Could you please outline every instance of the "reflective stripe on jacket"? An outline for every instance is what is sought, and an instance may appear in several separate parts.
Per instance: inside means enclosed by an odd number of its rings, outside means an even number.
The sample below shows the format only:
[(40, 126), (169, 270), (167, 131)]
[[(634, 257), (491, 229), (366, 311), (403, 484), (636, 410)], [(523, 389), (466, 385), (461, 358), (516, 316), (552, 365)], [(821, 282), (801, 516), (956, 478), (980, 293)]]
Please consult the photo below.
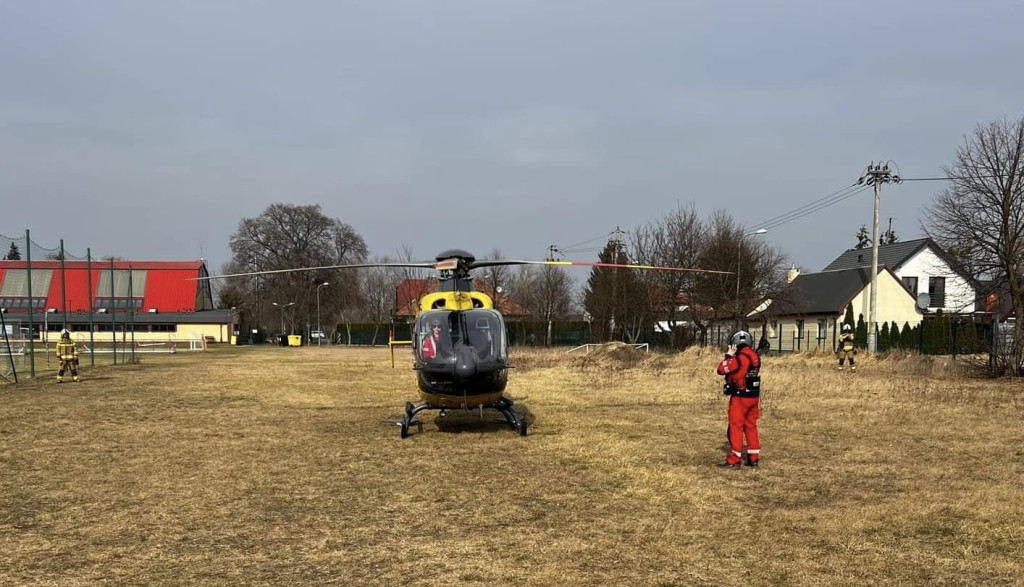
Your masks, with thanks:
[(72, 341), (66, 341), (62, 340), (57, 343), (56, 352), (59, 359), (71, 359), (76, 358), (77, 354), (76, 344)]

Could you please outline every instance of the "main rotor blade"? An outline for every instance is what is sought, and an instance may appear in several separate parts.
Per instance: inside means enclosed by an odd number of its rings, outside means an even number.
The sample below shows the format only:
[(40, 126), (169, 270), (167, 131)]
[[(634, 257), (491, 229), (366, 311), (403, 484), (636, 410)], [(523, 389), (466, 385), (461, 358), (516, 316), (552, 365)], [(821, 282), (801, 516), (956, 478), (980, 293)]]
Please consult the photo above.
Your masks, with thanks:
[(472, 263), (472, 268), (507, 265), (527, 265), (578, 266), (633, 269), (646, 270), (691, 272), (721, 274), (731, 274), (735, 272), (702, 269), (628, 264), (622, 264), (594, 262), (552, 261), (510, 260), (485, 260)]
[(379, 267), (400, 267), (423, 268), (432, 269), (436, 267), (437, 262), (411, 262), (407, 263), (371, 263), (325, 266), (309, 267), (285, 269), (260, 271), (192, 278), (190, 280), (209, 280), (262, 275), (266, 275), (308, 271), (351, 269)]

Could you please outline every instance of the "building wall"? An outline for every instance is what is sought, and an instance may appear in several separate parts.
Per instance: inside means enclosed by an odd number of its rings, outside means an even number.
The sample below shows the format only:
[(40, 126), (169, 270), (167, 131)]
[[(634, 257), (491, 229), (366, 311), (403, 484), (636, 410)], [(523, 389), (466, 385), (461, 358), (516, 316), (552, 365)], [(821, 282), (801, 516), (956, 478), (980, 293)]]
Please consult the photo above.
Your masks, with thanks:
[(768, 330), (771, 335), (769, 339), (774, 350), (805, 350), (832, 349), (836, 324), (841, 321), (842, 316), (820, 314), (816, 315), (782, 317), (770, 324)]
[[(814, 350), (823, 349), (831, 352), (834, 348), (836, 337), (836, 328), (840, 327), (845, 314), (845, 307), (840, 312), (833, 314), (816, 314), (780, 316), (769, 322), (767, 330), (773, 350)], [(883, 323), (896, 322), (901, 328), (906, 322), (912, 326), (917, 325), (923, 319), (916, 307), (916, 301), (892, 274), (884, 270), (879, 274), (877, 298), (878, 306), (876, 313), (879, 329)], [(862, 314), (866, 322), (869, 318), (870, 287), (864, 287), (851, 301), (855, 320)], [(751, 328), (755, 330), (756, 338), (760, 340), (760, 329), (751, 324)]]
[[(176, 332), (150, 332), (134, 331), (134, 339), (138, 343), (174, 342), (187, 344), (193, 337), (213, 337), (212, 342), (225, 343), (230, 342), (231, 331), (232, 327), (227, 324), (184, 324), (178, 324)], [(99, 344), (108, 344), (115, 338), (110, 330), (97, 330), (102, 326), (96, 323), (92, 339)], [(80, 343), (88, 343), (90, 338), (88, 330), (74, 330), (71, 337)], [(130, 342), (133, 338), (133, 333), (129, 331), (123, 332), (119, 329), (124, 325), (119, 322), (116, 338), (119, 345), (122, 340)], [(50, 344), (55, 344), (59, 337), (59, 332), (51, 332), (46, 333), (45, 340)]]
[[(918, 324), (922, 318), (916, 307), (916, 299), (908, 293), (902, 283), (894, 278), (888, 271), (882, 270), (879, 274), (878, 284), (876, 318), (879, 325), (895, 321), (901, 326), (906, 322), (912, 326)], [(870, 286), (865, 286), (852, 301), (855, 322), (862, 314), (866, 323), (870, 317)]]
[[(945, 288), (946, 296), (945, 305), (940, 308), (946, 313), (969, 313), (974, 311), (975, 297), (975, 290), (963, 277), (958, 274), (944, 261), (930, 249), (926, 247), (915, 255), (896, 271), (897, 276), (901, 279), (905, 277), (918, 277), (918, 293), (928, 293), (929, 277), (945, 277)], [(941, 307), (928, 307), (929, 311), (934, 312)]]

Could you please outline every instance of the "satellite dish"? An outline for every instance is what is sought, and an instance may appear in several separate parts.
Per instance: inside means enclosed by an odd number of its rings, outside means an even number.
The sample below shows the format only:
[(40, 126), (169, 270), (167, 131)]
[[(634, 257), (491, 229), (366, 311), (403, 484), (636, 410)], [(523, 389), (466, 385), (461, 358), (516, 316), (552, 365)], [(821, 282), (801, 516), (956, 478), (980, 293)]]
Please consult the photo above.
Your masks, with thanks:
[(930, 294), (921, 292), (917, 297), (916, 304), (919, 309), (923, 310), (928, 308), (930, 303)]

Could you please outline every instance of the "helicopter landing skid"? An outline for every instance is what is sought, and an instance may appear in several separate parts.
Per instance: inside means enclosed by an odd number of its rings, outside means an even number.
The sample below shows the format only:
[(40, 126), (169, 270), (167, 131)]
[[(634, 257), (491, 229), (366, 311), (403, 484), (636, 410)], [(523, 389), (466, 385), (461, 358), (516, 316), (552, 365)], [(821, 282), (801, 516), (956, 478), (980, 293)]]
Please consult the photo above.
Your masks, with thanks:
[[(520, 436), (527, 436), (528, 424), (526, 418), (518, 416), (512, 408), (514, 404), (513, 400), (502, 396), (498, 401), (491, 404), (464, 409), (478, 409), (491, 408), (496, 410), (502, 414), (506, 421), (513, 429), (518, 431)], [(449, 409), (462, 409), (464, 408), (446, 408), (426, 403), (415, 406), (410, 402), (406, 402), (404, 417), (400, 423), (401, 431), (401, 438), (408, 438), (410, 426), (415, 425), (418, 432), (422, 432), (422, 422), (416, 419), (416, 415), (425, 410), (440, 410), (442, 415)]]

